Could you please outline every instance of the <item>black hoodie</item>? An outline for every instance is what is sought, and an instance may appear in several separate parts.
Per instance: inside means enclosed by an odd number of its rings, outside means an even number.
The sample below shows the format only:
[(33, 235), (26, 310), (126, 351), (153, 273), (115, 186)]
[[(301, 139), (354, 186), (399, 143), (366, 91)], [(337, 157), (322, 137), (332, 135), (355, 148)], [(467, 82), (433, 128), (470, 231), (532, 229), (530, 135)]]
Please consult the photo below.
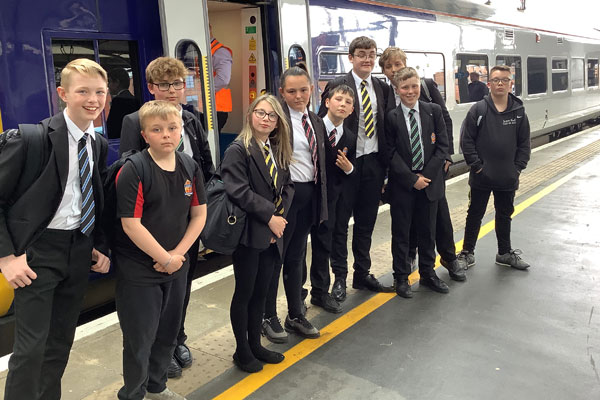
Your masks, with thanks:
[[(509, 93), (507, 108), (504, 112), (498, 112), (490, 96), (486, 96), (472, 107), (465, 118), (462, 129), (460, 144), (466, 162), (471, 168), (469, 180), (471, 187), (478, 189), (489, 189), (503, 191), (512, 191), (518, 189), (520, 172), (526, 167), (530, 157), (530, 125), (521, 100)], [(481, 119), (478, 126), (477, 119)], [(475, 173), (481, 169), (481, 173)], [(481, 113), (485, 108), (486, 112)]]

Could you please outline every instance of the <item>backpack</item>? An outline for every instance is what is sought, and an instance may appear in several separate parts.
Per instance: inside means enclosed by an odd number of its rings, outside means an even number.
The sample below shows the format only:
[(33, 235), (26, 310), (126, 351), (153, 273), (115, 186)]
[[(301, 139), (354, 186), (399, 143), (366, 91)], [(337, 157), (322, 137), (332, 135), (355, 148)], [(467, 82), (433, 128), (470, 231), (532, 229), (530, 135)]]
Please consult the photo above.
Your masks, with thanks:
[[(476, 113), (476, 125), (478, 132), (487, 113), (488, 107), (486, 100), (480, 100), (474, 105)], [(466, 128), (465, 126), (466, 116), (462, 122), (460, 130), (460, 135), (461, 141)]]
[(432, 97), (431, 97), (429, 89), (424, 78), (420, 78), (421, 86), (421, 91), (425, 96), (429, 103), (433, 102), (432, 101)]
[[(126, 152), (108, 168), (103, 184), (104, 192), (104, 207), (102, 217), (102, 225), (111, 250), (114, 245), (115, 236), (119, 222), (116, 216), (117, 212), (116, 178), (123, 166), (128, 162), (132, 163), (142, 185), (144, 192), (150, 190), (152, 183), (151, 165), (141, 151), (133, 149)], [(176, 157), (181, 160), (188, 176), (193, 178), (196, 167), (195, 161), (189, 156), (184, 156), (180, 153), (176, 151)]]

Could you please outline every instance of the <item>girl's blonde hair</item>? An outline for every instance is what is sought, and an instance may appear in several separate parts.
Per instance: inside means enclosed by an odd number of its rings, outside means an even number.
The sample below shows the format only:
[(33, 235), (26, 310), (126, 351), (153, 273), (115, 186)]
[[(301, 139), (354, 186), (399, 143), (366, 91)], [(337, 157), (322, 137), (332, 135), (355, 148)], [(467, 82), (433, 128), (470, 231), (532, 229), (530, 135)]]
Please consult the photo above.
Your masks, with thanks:
[(236, 139), (242, 141), (247, 151), (254, 136), (254, 131), (252, 125), (252, 115), (258, 104), (263, 101), (267, 102), (278, 116), (277, 124), (275, 128), (269, 136), (269, 140), (272, 146), (277, 148), (277, 152), (273, 154), (279, 168), (288, 169), (292, 159), (292, 150), (290, 140), (290, 127), (288, 123), (287, 118), (279, 102), (276, 97), (270, 94), (264, 94), (255, 99), (249, 107), (247, 113), (245, 122), (243, 127)]

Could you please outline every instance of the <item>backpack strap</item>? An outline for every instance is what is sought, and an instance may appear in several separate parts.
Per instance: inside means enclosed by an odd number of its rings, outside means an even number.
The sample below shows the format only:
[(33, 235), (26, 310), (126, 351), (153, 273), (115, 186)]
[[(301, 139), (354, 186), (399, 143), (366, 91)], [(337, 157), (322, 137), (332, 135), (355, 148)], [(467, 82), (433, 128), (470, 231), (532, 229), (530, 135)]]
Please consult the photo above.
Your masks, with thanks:
[(432, 100), (429, 89), (424, 78), (420, 78), (421, 84), (421, 89), (428, 101), (428, 102), (432, 102)]
[(142, 187), (145, 191), (149, 189), (152, 183), (151, 179), (152, 175), (150, 171), (150, 166), (148, 162), (144, 156), (143, 157), (143, 152), (136, 151), (131, 154), (127, 155), (126, 162), (131, 161), (135, 169), (142, 184)]
[(488, 108), (487, 103), (485, 100), (481, 100), (476, 103), (476, 117), (477, 115), (476, 121), (476, 125), (479, 130), (480, 125), (481, 126), (482, 126), (482, 122), (485, 117)]
[(185, 155), (180, 152), (176, 152), (176, 156), (180, 161), (181, 159), (182, 165), (183, 165), (187, 175), (193, 179), (195, 176), (195, 171), (197, 163), (194, 161), (192, 157)]
[(26, 156), (25, 165), (22, 175), (19, 181), (18, 190), (19, 195), (25, 192), (35, 181), (40, 175), (44, 166), (47, 162), (45, 143), (45, 139), (44, 135), (47, 130), (47, 120), (37, 124), (19, 124), (19, 131), (22, 137), (25, 147)]

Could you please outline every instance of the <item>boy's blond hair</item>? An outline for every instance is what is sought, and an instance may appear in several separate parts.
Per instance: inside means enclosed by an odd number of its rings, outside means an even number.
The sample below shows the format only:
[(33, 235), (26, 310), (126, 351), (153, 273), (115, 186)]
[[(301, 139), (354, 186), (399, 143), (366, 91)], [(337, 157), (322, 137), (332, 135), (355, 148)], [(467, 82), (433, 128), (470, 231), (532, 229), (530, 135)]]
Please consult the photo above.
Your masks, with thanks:
[(394, 46), (389, 46), (391, 47), (386, 48), (383, 53), (380, 57), (379, 60), (379, 64), (382, 70), (384, 69), (385, 64), (391, 57), (396, 56), (400, 57), (400, 58), (406, 67), (407, 61), (407, 56), (405, 52), (399, 48)]
[(415, 77), (420, 80), (418, 73), (414, 68), (410, 67), (406, 67), (396, 72), (395, 72), (392, 78), (392, 83), (393, 83), (395, 87), (399, 87), (401, 82), (411, 78)]
[(146, 71), (146, 79), (148, 83), (158, 83), (167, 78), (169, 79), (180, 78), (185, 79), (187, 75), (187, 70), (182, 61), (171, 57), (159, 57), (148, 64)]
[(141, 129), (145, 131), (145, 124), (149, 118), (156, 117), (166, 120), (170, 116), (175, 116), (178, 120), (181, 126), (181, 121), (180, 112), (176, 106), (170, 102), (162, 100), (154, 100), (146, 103), (140, 108), (139, 113), (139, 118)]
[(61, 79), (60, 86), (66, 89), (69, 87), (72, 75), (76, 73), (89, 76), (99, 75), (106, 83), (108, 82), (107, 73), (97, 62), (85, 58), (81, 58), (70, 61), (62, 70), (61, 73)]

